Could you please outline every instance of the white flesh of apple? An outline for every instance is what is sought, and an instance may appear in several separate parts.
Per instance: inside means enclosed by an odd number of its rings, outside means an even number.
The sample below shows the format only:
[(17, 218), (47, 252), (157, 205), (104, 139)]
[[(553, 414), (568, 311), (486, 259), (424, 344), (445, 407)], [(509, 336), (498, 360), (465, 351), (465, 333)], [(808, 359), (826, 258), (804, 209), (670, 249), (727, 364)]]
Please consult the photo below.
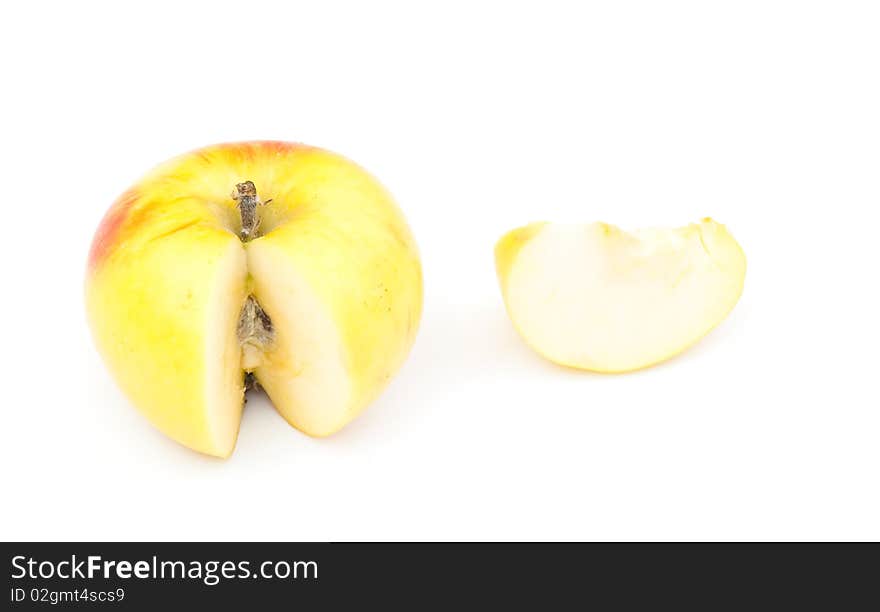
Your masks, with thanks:
[(506, 284), (506, 304), (515, 326), (533, 348), (554, 362), (600, 372), (622, 372), (649, 366), (681, 352), (713, 329), (735, 305), (742, 291), (746, 261), (738, 245), (723, 226), (707, 219), (700, 223), (673, 230), (646, 230), (628, 233), (602, 223), (580, 226), (547, 224), (521, 248), (513, 261)]
[[(206, 405), (210, 411), (209, 420), (217, 449), (222, 454), (228, 454), (234, 445), (242, 413), (242, 371), (253, 372), (284, 418), (298, 429), (317, 436), (327, 435), (347, 421), (346, 414), (350, 406), (349, 377), (345, 368), (343, 344), (329, 311), (282, 253), (261, 242), (250, 242), (247, 252), (236, 239), (217, 266), (212, 312), (205, 322)], [(254, 297), (271, 319), (274, 337), (270, 346), (241, 345), (236, 331), (248, 284)]]
[(284, 418), (295, 427), (312, 435), (321, 436), (330, 434), (348, 419), (346, 414), (350, 406), (350, 384), (344, 360), (344, 346), (327, 306), (323, 304), (282, 251), (274, 248), (268, 243), (256, 241), (249, 244), (248, 265), (254, 284), (253, 294), (271, 318), (275, 336), (272, 346), (253, 363), (245, 364), (245, 369), (252, 370)]
[(210, 314), (206, 317), (204, 334), (205, 342), (205, 392), (207, 396), (205, 405), (210, 412), (208, 417), (216, 447), (221, 455), (228, 455), (234, 446), (243, 410), (242, 383), (242, 351), (236, 331), (245, 295), (247, 272), (246, 254), (240, 243), (236, 240), (229, 242), (230, 247), (217, 265), (213, 296), (209, 303)]

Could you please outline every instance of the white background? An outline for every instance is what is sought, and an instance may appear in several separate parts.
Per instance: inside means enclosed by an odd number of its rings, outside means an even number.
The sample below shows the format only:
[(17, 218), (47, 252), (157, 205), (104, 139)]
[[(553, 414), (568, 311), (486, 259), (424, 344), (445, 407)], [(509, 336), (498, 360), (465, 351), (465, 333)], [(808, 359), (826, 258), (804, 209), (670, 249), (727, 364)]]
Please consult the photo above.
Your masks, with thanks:
[[(880, 359), (877, 228), (880, 212), (880, 12), (873, 2), (351, 2), (249, 2), (228, 3), (4, 3), (2, 50), (3, 316), (2, 539), (335, 539), (880, 539)], [(85, 258), (94, 228), (112, 200), (151, 166), (175, 154), (214, 142), (256, 138), (304, 141), (346, 154), (376, 174), (400, 201), (421, 247), (426, 283), (424, 316), (416, 347), (392, 385), (362, 417), (331, 439), (313, 440), (286, 425), (264, 397), (248, 403), (236, 452), (227, 462), (205, 458), (162, 437), (120, 395), (91, 344), (81, 303)], [(729, 226), (750, 260), (745, 293), (731, 316), (706, 340), (677, 360), (634, 375), (602, 376), (554, 367), (526, 349), (506, 318), (494, 274), (492, 247), (502, 232), (532, 220), (605, 221), (628, 227), (686, 224), (708, 214)]]

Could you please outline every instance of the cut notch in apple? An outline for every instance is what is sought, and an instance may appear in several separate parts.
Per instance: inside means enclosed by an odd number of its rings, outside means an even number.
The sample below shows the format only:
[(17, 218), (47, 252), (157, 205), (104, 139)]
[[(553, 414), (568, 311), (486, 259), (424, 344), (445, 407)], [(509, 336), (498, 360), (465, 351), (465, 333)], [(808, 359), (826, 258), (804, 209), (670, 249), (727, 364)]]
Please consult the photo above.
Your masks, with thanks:
[(211, 146), (166, 162), (125, 193), (106, 215), (93, 241), (86, 281), (86, 297), (89, 320), (98, 349), (125, 394), (163, 432), (192, 449), (226, 458), (234, 448), (242, 411), (246, 375), (257, 380), (286, 421), (312, 436), (327, 436), (344, 426), (376, 397), (402, 363), (414, 339), (421, 310), (421, 273), (417, 250), (404, 218), (386, 191), (362, 169), (340, 156), (302, 144), (263, 141)]
[(724, 226), (708, 218), (678, 229), (649, 229), (629, 233), (605, 223), (582, 225), (535, 223), (509, 232), (496, 244), (496, 267), (507, 311), (516, 329), (529, 346), (548, 359), (561, 365), (598, 372), (613, 373), (637, 370), (665, 361), (692, 346), (721, 322), (737, 303), (744, 285), (746, 262), (743, 251)]

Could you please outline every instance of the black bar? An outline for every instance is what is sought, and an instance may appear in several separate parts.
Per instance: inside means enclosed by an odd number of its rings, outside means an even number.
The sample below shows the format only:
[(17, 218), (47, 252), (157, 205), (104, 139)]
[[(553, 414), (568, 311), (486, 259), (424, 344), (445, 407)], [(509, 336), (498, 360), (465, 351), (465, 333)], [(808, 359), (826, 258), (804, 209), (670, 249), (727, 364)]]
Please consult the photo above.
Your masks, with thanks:
[[(106, 609), (138, 609), (151, 606), (238, 606), (243, 610), (294, 609), (337, 609), (343, 605), (374, 606), (402, 604), (414, 610), (443, 605), (452, 609), (472, 609), (479, 604), (492, 609), (505, 602), (540, 610), (574, 609), (598, 606), (602, 609), (650, 609), (686, 606), (704, 610), (732, 607), (744, 610), (789, 609), (800, 601), (814, 609), (843, 610), (878, 609), (878, 547), (874, 544), (622, 544), (600, 543), (589, 544), (321, 543), (8, 543), (2, 545), (6, 588), (3, 594), (10, 610), (79, 607)], [(89, 557), (101, 557), (94, 561), (95, 570), (89, 579)], [(106, 601), (112, 591), (115, 601)]]

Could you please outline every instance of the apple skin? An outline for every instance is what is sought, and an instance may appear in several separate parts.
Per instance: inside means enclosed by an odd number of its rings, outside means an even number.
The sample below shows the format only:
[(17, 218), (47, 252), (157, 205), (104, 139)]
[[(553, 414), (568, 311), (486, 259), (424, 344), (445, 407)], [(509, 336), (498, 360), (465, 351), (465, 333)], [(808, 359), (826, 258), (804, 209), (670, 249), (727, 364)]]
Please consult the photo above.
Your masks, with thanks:
[[(325, 436), (343, 427), (379, 394), (403, 362), (415, 339), (422, 308), (422, 276), (417, 247), (403, 216), (387, 191), (363, 169), (341, 156), (313, 147), (274, 140), (213, 145), (175, 158), (157, 167), (117, 199), (98, 227), (89, 252), (85, 285), (87, 316), (97, 348), (119, 386), (137, 408), (162, 432), (194, 450), (224, 458), (234, 449), (244, 392), (241, 350), (234, 332), (243, 301), (256, 285), (272, 286), (273, 278), (252, 278), (248, 261), (269, 251), (273, 262), (282, 260), (320, 308), (339, 343), (328, 348), (341, 365), (345, 393), (337, 410), (325, 417), (300, 418), (310, 410), (320, 415), (321, 405), (279, 409), (285, 418), (310, 435)], [(243, 244), (237, 236), (242, 224), (230, 192), (236, 183), (253, 180), (264, 203), (260, 238)], [(273, 384), (280, 396), (289, 395), (284, 378), (296, 377), (311, 364), (278, 362), (271, 364), (273, 379), (264, 386), (274, 402)], [(288, 272), (275, 266), (270, 273), (282, 277)], [(297, 398), (284, 397), (282, 403), (297, 402)]]

